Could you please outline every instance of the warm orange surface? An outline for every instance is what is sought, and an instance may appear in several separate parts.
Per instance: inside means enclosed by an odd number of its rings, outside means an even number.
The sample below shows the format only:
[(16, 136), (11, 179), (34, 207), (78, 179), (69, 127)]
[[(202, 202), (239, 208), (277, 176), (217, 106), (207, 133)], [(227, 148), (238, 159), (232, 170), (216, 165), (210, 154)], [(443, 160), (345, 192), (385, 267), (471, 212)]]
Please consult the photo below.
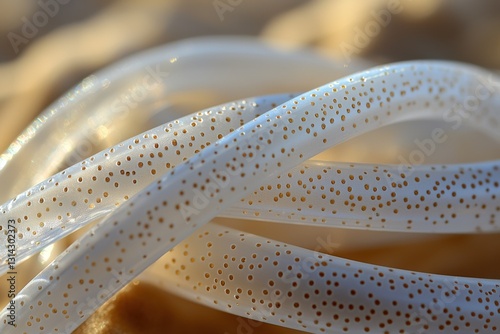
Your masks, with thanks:
[[(75, 334), (137, 334), (186, 333), (269, 333), (290, 334), (299, 332), (245, 319), (208, 308), (179, 298), (146, 283), (130, 285), (105, 305), (75, 332)], [(500, 270), (497, 258), (500, 251), (500, 235), (479, 235), (475, 236), (461, 235), (445, 237), (429, 241), (408, 243), (402, 246), (382, 247), (363, 251), (341, 252), (334, 254), (357, 260), (400, 268), (458, 276), (472, 276), (488, 278), (500, 278)]]
[(236, 333), (240, 334), (263, 333), (293, 334), (298, 332), (234, 316), (193, 303), (169, 294), (146, 283), (131, 284), (104, 306), (86, 322), (77, 329), (73, 334), (181, 334), (196, 333), (213, 334), (226, 333), (231, 334)]
[[(344, 2), (357, 9), (343, 12), (334, 10), (334, 1), (243, 1), (221, 21), (216, 14), (211, 1), (146, 0), (142, 1), (111, 0), (103, 1), (92, 0), (84, 3), (70, 2), (32, 39), (16, 55), (6, 37), (0, 40), (0, 125), (0, 147), (2, 152), (15, 137), (42, 109), (85, 76), (126, 55), (149, 47), (184, 38), (209, 34), (244, 34), (259, 35), (269, 41), (292, 46), (313, 48), (329, 55), (342, 56), (338, 46), (343, 42), (352, 42), (354, 28), (364, 28), (372, 18), (369, 13), (384, 8), (383, 1)], [(392, 16), (390, 24), (386, 27), (355, 55), (380, 63), (398, 60), (429, 58), (465, 61), (494, 69), (500, 68), (499, 1), (483, 1), (480, 6), (473, 2), (432, 0), (410, 1), (400, 0), (406, 7), (402, 13)], [(227, 333), (299, 333), (291, 330), (254, 322), (189, 302), (142, 282), (137, 285), (130, 285), (105, 305), (74, 333), (80, 334)], [(461, 235), (356, 251), (338, 251), (334, 255), (376, 264), (412, 270), (460, 276), (500, 278), (498, 255), (500, 251), (500, 234), (468, 236)], [(28, 8), (27, 2), (6, 2), (0, 5), (0, 31), (4, 37), (10, 32), (20, 33), (24, 16), (31, 18), (39, 7)], [(19, 290), (36, 272), (26, 264), (20, 269)], [(0, 300), (3, 307), (6, 295), (2, 293)], [(468, 152), (467, 145), (469, 141), (460, 147)], [(359, 10), (360, 2), (366, 10)]]

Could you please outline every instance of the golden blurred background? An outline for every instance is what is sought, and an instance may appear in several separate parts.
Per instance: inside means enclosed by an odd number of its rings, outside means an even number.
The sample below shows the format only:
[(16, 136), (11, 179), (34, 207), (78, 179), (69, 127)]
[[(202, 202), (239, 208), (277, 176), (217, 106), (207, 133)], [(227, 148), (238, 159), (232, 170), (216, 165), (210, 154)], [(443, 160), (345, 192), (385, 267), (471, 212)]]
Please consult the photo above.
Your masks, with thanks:
[[(500, 68), (499, 3), (493, 0), (484, 0), (477, 3), (468, 1), (420, 0), (301, 1), (297, 0), (256, 1), (234, 0), (188, 0), (147, 0), (143, 1), (125, 0), (91, 0), (83, 2), (64, 0), (45, 1), (36, 2), (16, 1), (1, 1), (0, 6), (0, 34), (5, 37), (0, 40), (0, 147), (2, 151), (38, 112), (69, 88), (94, 71), (125, 56), (146, 48), (185, 38), (206, 35), (253, 35), (289, 48), (313, 47), (320, 52), (345, 61), (344, 53), (355, 52), (354, 56), (364, 57), (379, 63), (399, 60), (429, 58), (465, 61), (491, 68)], [(399, 11), (391, 15), (387, 24), (383, 23), (379, 32), (356, 48), (356, 29), (364, 30), (378, 11), (387, 10), (389, 5), (395, 3)], [(346, 43), (360, 51), (351, 51)]]
[[(86, 1), (56, 0), (34, 1), (0, 1), (0, 81), (0, 148), (3, 152), (22, 130), (51, 102), (91, 73), (126, 56), (147, 48), (191, 37), (214, 35), (250, 35), (289, 50), (309, 49), (349, 66), (351, 61), (360, 59), (377, 64), (410, 59), (443, 59), (467, 62), (495, 70), (500, 69), (500, 2), (493, 0), (471, 1), (413, 0), (317, 0), (311, 1), (289, 0), (262, 1), (234, 0), (143, 0), (90, 0)], [(294, 331), (267, 325), (250, 326), (241, 319), (181, 300), (144, 283), (130, 286), (79, 329), (77, 333), (290, 333)], [(446, 274), (500, 278), (500, 270), (496, 256), (500, 250), (499, 236), (495, 235), (460, 236), (442, 236), (429, 240), (359, 251), (338, 251), (335, 255), (401, 268)], [(500, 156), (500, 152), (493, 152), (491, 156)]]

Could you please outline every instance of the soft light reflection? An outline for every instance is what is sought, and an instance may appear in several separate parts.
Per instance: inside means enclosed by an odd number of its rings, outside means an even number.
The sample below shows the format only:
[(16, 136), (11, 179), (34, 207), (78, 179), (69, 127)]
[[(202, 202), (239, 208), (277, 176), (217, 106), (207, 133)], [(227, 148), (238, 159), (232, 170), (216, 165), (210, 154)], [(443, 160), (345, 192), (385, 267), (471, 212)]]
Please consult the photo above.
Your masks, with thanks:
[(38, 260), (42, 265), (46, 265), (51, 258), (51, 254), (52, 254), (54, 248), (54, 244), (51, 244), (43, 249), (38, 256)]
[(96, 134), (98, 137), (98, 139), (102, 140), (106, 138), (109, 134), (109, 131), (108, 127), (104, 126), (105, 125), (100, 125), (96, 130)]

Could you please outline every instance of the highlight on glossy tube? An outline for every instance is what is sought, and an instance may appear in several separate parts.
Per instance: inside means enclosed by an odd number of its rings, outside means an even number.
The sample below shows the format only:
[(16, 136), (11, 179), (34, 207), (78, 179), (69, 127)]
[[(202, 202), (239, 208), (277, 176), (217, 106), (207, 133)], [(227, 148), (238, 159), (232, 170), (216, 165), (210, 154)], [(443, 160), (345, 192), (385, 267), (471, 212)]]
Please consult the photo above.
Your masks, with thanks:
[[(2, 331), (15, 333), (45, 332), (70, 332), (122, 287), (167, 253), (149, 269), (152, 280), (159, 280), (169, 289), (180, 287), (178, 293), (232, 313), (305, 331), (406, 331), (415, 327), (430, 331), (463, 330), (495, 332), (500, 324), (498, 312), (500, 282), (416, 273), (355, 262), (316, 253), (209, 223), (216, 216), (259, 219), (304, 225), (326, 225), (377, 230), (461, 233), (493, 232), (498, 230), (500, 162), (494, 161), (454, 165), (405, 166), (357, 164), (307, 161), (323, 150), (383, 126), (405, 121), (451, 117), (491, 74), (476, 67), (450, 62), (417, 61), (385, 65), (356, 73), (299, 95), (287, 94), (244, 99), (204, 110), (147, 131), (84, 160), (21, 193), (1, 207), (3, 217), (16, 217), (19, 261), (93, 220), (104, 219), (72, 245), (23, 289), (13, 301), (19, 306), (16, 329), (3, 319)], [(495, 92), (467, 114), (467, 122), (498, 140), (499, 92)], [(432, 308), (426, 309), (447, 286), (454, 299), (448, 311), (434, 314)], [(2, 253), (2, 269), (7, 271), (8, 253)], [(429, 313), (433, 321), (423, 319), (416, 310)], [(187, 249), (179, 258), (178, 249)]]

